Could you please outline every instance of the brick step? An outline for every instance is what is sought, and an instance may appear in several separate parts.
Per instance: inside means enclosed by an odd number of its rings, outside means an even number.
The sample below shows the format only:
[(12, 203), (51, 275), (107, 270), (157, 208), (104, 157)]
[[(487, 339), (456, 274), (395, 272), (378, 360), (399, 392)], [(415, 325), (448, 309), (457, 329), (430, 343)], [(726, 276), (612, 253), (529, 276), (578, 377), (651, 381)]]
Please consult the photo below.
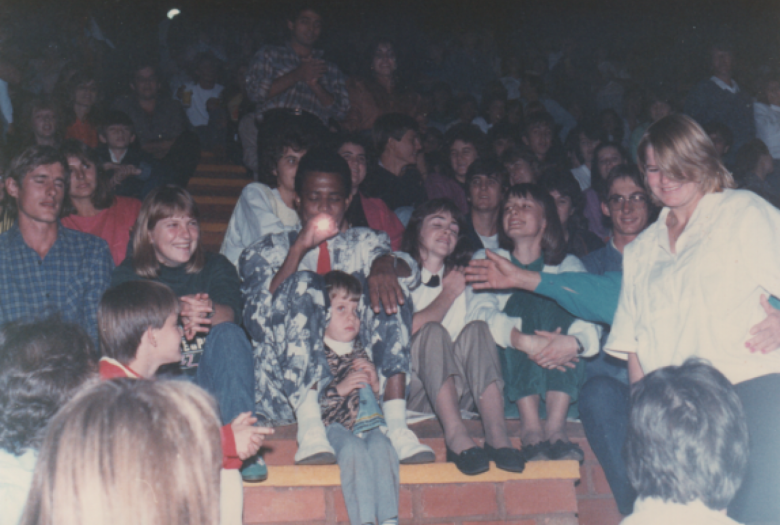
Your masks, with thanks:
[[(573, 525), (577, 523), (577, 500), (573, 483), (579, 476), (578, 467), (575, 461), (562, 462), (542, 462), (529, 466), (523, 474), (512, 474), (493, 468), (488, 472), (474, 477), (463, 476), (452, 464), (402, 465), (400, 471), (401, 485), (399, 507), (401, 523), (458, 524), (487, 521), (528, 525), (557, 524)], [(271, 466), (269, 470), (269, 479), (262, 484), (245, 485), (244, 504), (244, 524), (299, 523), (334, 524), (347, 522), (348, 518), (341, 490), (337, 466)]]
[[(478, 476), (470, 477), (462, 475), (453, 464), (445, 463), (445, 445), (438, 421), (430, 420), (410, 426), (424, 443), (432, 447), (436, 455), (436, 463), (427, 465), (402, 465), (401, 470), (401, 519), (404, 523), (455, 524), (495, 522), (520, 523), (527, 525), (544, 524), (618, 525), (622, 518), (618, 512), (602, 469), (589, 446), (579, 423), (568, 423), (566, 432), (585, 452), (585, 464), (555, 461), (530, 463), (522, 474), (510, 474), (491, 466), (491, 470)], [(305, 523), (333, 524), (347, 521), (336, 466), (294, 466), (297, 426), (276, 427), (276, 433), (267, 439), (263, 450), (265, 459), (269, 466), (269, 479), (261, 484), (245, 484), (245, 523)], [(484, 438), (479, 421), (465, 421), (469, 433), (481, 445)], [(511, 436), (519, 434), (519, 421), (509, 419), (507, 423)], [(513, 446), (520, 447), (519, 439), (513, 438)], [(450, 508), (445, 513), (440, 507)]]

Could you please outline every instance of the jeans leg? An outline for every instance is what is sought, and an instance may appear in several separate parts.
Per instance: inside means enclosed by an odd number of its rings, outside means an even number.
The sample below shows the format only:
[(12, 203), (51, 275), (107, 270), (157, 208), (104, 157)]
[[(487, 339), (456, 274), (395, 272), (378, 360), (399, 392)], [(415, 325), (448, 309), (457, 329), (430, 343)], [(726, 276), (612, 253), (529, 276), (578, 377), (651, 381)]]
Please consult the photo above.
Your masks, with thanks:
[(777, 402), (780, 398), (780, 374), (770, 374), (736, 384), (735, 388), (744, 408), (749, 435), (750, 449), (747, 473), (740, 488), (728, 508), (728, 515), (741, 523), (777, 523), (780, 519), (780, 451), (777, 444), (778, 435), (780, 435), (780, 414), (777, 407)]
[(376, 428), (366, 433), (364, 438), (370, 458), (374, 466), (375, 477), (373, 481), (376, 498), (376, 515), (378, 524), (398, 516), (400, 483), (399, 472), (399, 460), (396, 452), (391, 442), (380, 429)]
[(227, 424), (242, 412), (254, 412), (254, 356), (251, 344), (243, 330), (237, 324), (225, 322), (213, 327), (207, 336), (202, 357), (196, 375), (196, 383), (214, 396), (218, 403), (223, 424)]
[(597, 376), (587, 380), (580, 393), (579, 404), (580, 416), (586, 436), (604, 471), (620, 512), (625, 515), (631, 514), (636, 494), (629, 481), (622, 453), (627, 431), (630, 400), (629, 386), (609, 376)]
[(366, 442), (338, 423), (333, 423), (327, 429), (328, 439), (336, 454), (337, 462), (339, 466), (342, 491), (351, 525), (362, 525), (366, 523), (374, 523), (376, 516), (376, 504), (374, 490), (374, 480), (376, 476)]

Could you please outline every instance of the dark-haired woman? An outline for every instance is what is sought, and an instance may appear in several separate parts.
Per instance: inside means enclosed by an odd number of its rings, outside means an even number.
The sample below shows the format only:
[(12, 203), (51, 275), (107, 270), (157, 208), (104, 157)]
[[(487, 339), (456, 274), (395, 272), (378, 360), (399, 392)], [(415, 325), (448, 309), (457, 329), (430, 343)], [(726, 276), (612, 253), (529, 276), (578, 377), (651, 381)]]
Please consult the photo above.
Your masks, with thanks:
[(368, 161), (368, 148), (366, 142), (357, 134), (343, 136), (336, 144), (336, 149), (340, 156), (346, 160), (350, 168), (352, 179), (352, 200), (346, 213), (345, 218), (351, 227), (367, 227), (387, 233), (390, 238), (392, 250), (396, 250), (400, 248), (404, 227), (396, 214), (391, 211), (381, 199), (366, 197), (360, 190), (360, 186), (366, 177)]
[(65, 116), (65, 138), (78, 140), (90, 147), (95, 149), (98, 145), (97, 118), (95, 107), (99, 100), (100, 93), (94, 71), (90, 70), (83, 70), (75, 73), (67, 84), (63, 112)]
[(364, 131), (371, 130), (377, 117), (389, 113), (403, 113), (416, 118), (421, 109), (421, 98), (418, 94), (408, 91), (399, 84), (397, 60), (394, 44), (385, 38), (374, 42), (370, 47), (366, 62), (368, 71), (361, 77), (349, 78), (346, 85), (348, 91), (350, 107), (343, 124), (348, 131)]
[[(554, 459), (583, 459), (582, 449), (568, 440), (565, 430), (566, 417), (577, 400), (584, 378), (584, 364), (579, 358), (595, 355), (599, 350), (599, 331), (595, 325), (576, 319), (552, 301), (521, 290), (507, 290), (476, 292), (470, 289), (467, 293), (468, 312), (467, 321), (480, 320), (486, 321), (498, 346), (505, 385), (504, 394), (507, 417), (519, 413), (521, 420), (521, 443), (527, 460)], [(547, 191), (533, 184), (520, 184), (510, 188), (504, 196), (499, 223), (500, 248), (497, 253), (520, 268), (551, 273), (585, 271), (582, 263), (575, 257), (566, 255), (566, 246), (555, 204)], [(543, 399), (547, 419), (543, 422), (540, 410)], [(474, 259), (485, 259), (485, 251), (475, 253)]]
[[(412, 371), (408, 407), (413, 410), (436, 414), (444, 429), (448, 461), (452, 461), (463, 473), (471, 475), (486, 471), (492, 459), (500, 469), (518, 472), (523, 470), (525, 462), (520, 452), (512, 447), (504, 419), (503, 396), (503, 381), (494, 342), (487, 325), (481, 321), (466, 322), (465, 278), (462, 269), (470, 259), (470, 243), (465, 235), (463, 216), (453, 202), (447, 199), (434, 199), (417, 206), (411, 217), (403, 239), (402, 250), (410, 254), (419, 264), (423, 284), (412, 292), (414, 311), (412, 326)], [(479, 411), (485, 430), (485, 448), (481, 448), (471, 439), (461, 417), (461, 409)]]
[(95, 152), (84, 144), (76, 140), (71, 140), (63, 144), (62, 150), (66, 157), (70, 168), (70, 186), (61, 222), (65, 227), (100, 237), (107, 241), (115, 265), (119, 265), (125, 258), (131, 230), (135, 222), (142, 204), (136, 199), (114, 195), (110, 187), (110, 177), (105, 173)]

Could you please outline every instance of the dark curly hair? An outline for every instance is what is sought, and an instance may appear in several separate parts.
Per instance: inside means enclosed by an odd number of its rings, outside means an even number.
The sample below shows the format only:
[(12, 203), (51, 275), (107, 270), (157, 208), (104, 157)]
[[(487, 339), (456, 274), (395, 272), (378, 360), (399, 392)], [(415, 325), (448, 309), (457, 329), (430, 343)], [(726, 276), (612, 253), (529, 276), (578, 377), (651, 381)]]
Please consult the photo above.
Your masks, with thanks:
[(401, 250), (408, 253), (421, 267), (423, 263), (419, 252), (420, 234), (425, 218), (439, 212), (449, 212), (457, 222), (459, 227), (458, 241), (453, 251), (444, 261), (446, 270), (459, 266), (466, 266), (469, 262), (473, 253), (470, 242), (465, 231), (466, 223), (462, 213), (452, 200), (446, 198), (430, 199), (418, 205), (413, 212), (402, 237)]
[(90, 378), (94, 377), (96, 354), (92, 341), (80, 326), (55, 318), (28, 324), (14, 323), (5, 325), (0, 333), (0, 448), (18, 456), (28, 449), (37, 449), (41, 442), (47, 423), (54, 415)]

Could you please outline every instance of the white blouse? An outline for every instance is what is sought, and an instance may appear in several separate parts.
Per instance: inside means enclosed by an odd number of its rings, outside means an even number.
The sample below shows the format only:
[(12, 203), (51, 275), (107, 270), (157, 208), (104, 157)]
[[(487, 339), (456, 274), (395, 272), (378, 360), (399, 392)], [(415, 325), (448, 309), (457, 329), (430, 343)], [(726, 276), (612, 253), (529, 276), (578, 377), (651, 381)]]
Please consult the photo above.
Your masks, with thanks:
[(239, 258), (243, 250), (266, 235), (300, 228), (300, 220), (295, 210), (289, 209), (282, 199), (278, 189), (269, 187), (261, 183), (251, 183), (244, 188), (233, 212), (230, 219), (220, 251), (224, 255), (237, 267)]
[(605, 346), (608, 353), (625, 359), (628, 353), (636, 353), (645, 374), (664, 366), (682, 364), (688, 357), (700, 357), (708, 360), (733, 383), (780, 371), (780, 352), (752, 354), (745, 346), (750, 328), (767, 317), (759, 302), (761, 294), (780, 295), (780, 212), (754, 193), (741, 190), (726, 190), (721, 193), (708, 194), (703, 197), (676, 243), (676, 253), (671, 252), (666, 221), (669, 209), (665, 207), (657, 221), (625, 248), (623, 262), (624, 269), (621, 295), (608, 341)]

